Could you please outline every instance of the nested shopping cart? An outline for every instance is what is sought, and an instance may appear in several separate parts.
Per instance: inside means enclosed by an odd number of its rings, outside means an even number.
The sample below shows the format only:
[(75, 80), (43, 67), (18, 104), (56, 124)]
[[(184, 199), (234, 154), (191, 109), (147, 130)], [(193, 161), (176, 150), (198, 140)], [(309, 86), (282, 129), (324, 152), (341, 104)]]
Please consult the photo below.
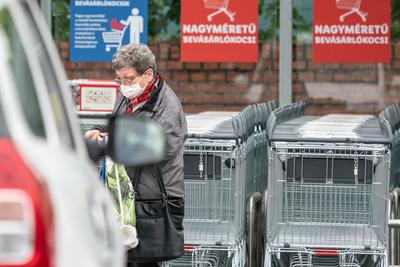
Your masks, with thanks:
[[(259, 124), (264, 122), (265, 126), (270, 111), (275, 106), (265, 103), (248, 107), (240, 113), (214, 112), (207, 112), (187, 116), (189, 136), (185, 144), (184, 164), (185, 190), (185, 215), (184, 222), (185, 246), (187, 253), (181, 258), (167, 264), (171, 266), (244, 266), (246, 261), (246, 202), (255, 190), (263, 190), (262, 186), (256, 179), (259, 175), (261, 164), (255, 161), (263, 161), (258, 151), (262, 150), (258, 146), (265, 142), (262, 138), (267, 138), (264, 126), (262, 135)], [(255, 107), (265, 112), (256, 116)]]
[(218, 10), (208, 15), (207, 19), (209, 20), (207, 21), (212, 21), (212, 18), (217, 15), (221, 13), (224, 13), (233, 23), (234, 19), (235, 13), (229, 10), (228, 9), (229, 1), (231, 0), (204, 0), (204, 7), (208, 9), (214, 9)]
[(393, 137), (392, 156), (391, 179), (390, 188), (392, 189), (396, 187), (400, 186), (400, 130), (399, 132), (400, 126), (400, 104), (396, 104), (387, 107), (386, 109), (379, 114), (379, 117), (387, 122), (390, 129), (392, 130), (391, 133)]
[[(229, 263), (235, 266), (244, 266), (245, 254), (243, 242), (244, 215), (243, 194), (245, 187), (244, 180), (238, 179), (243, 171), (243, 151), (237, 144), (237, 138), (232, 125), (233, 116), (224, 117), (217, 113), (210, 113), (187, 116), (189, 136), (185, 145), (184, 165), (185, 187), (185, 212), (184, 225), (185, 241), (187, 254), (183, 258), (169, 264), (175, 266), (181, 265), (186, 261), (187, 266), (225, 266)], [(218, 138), (211, 137), (218, 136)]]
[(366, 22), (366, 19), (367, 13), (362, 11), (360, 8), (362, 0), (336, 0), (336, 4), (338, 9), (346, 10), (348, 11), (340, 16), (340, 21), (343, 22), (346, 17), (352, 14), (356, 14), (361, 18), (363, 22)]
[(320, 117), (303, 115), (305, 104), (298, 103), (275, 110), (268, 121), (268, 136), (270, 144), (269, 155), (269, 174), (265, 266), (388, 266), (387, 258), (388, 242), (388, 203), (391, 141), (386, 128), (378, 117), (366, 115), (328, 115)]
[(390, 184), (391, 193), (389, 195), (389, 206), (388, 210), (390, 217), (389, 227), (390, 226), (389, 234), (389, 265), (398, 266), (400, 263), (400, 231), (399, 227), (392, 227), (397, 224), (399, 226), (400, 214), (400, 104), (395, 104), (389, 106), (378, 115), (388, 126), (392, 135), (391, 165)]

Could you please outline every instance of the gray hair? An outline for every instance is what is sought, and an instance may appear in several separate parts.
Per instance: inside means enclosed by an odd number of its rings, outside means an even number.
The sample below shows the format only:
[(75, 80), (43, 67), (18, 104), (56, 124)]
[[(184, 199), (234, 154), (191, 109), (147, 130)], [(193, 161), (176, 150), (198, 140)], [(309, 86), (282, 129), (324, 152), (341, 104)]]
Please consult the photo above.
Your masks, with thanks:
[(129, 44), (120, 47), (114, 55), (112, 61), (112, 67), (114, 70), (118, 70), (124, 67), (133, 67), (139, 74), (143, 74), (146, 70), (150, 68), (156, 71), (156, 63), (154, 55), (147, 45), (139, 44)]

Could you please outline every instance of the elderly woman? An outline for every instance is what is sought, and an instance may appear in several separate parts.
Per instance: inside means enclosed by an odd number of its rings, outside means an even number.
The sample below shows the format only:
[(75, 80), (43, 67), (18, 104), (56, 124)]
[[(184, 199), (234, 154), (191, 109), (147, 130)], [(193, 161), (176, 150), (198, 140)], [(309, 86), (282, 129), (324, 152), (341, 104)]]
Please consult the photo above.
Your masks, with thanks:
[[(137, 200), (155, 199), (159, 199), (161, 195), (159, 182), (157, 175), (162, 176), (168, 198), (175, 199), (181, 199), (179, 210), (182, 210), (182, 214), (178, 217), (180, 221), (177, 225), (181, 223), (183, 216), (184, 182), (183, 177), (183, 160), (184, 144), (187, 134), (186, 120), (179, 100), (175, 94), (157, 71), (155, 57), (149, 48), (145, 45), (139, 45), (131, 44), (121, 47), (115, 54), (112, 61), (112, 66), (116, 73), (116, 80), (120, 85), (120, 93), (115, 104), (113, 114), (118, 115), (124, 114), (137, 118), (153, 119), (161, 124), (165, 131), (167, 142), (167, 147), (165, 160), (157, 165), (160, 171), (156, 171), (154, 166), (145, 166), (138, 168), (126, 168), (128, 174), (134, 186)], [(95, 129), (87, 132), (85, 136), (91, 138), (96, 139), (107, 133), (105, 128), (95, 127)], [(158, 263), (134, 263), (129, 250), (128, 255), (128, 262), (133, 261), (127, 266), (158, 266)], [(146, 238), (138, 226), (139, 244), (140, 247), (140, 239)], [(140, 151), (132, 151), (132, 153), (140, 153)], [(158, 250), (155, 246), (154, 250)]]

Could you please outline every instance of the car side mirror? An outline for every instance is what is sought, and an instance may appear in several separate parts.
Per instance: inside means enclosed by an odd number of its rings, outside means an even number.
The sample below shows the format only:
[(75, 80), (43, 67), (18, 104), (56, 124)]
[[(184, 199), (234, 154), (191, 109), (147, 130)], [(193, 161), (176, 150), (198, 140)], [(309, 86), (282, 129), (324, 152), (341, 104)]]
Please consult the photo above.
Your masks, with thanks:
[(111, 118), (109, 126), (110, 126), (109, 138), (107, 146), (107, 154), (117, 163), (132, 167), (157, 163), (164, 159), (166, 142), (165, 134), (163, 128), (157, 123), (153, 121), (133, 119), (129, 117), (120, 117), (116, 118)]

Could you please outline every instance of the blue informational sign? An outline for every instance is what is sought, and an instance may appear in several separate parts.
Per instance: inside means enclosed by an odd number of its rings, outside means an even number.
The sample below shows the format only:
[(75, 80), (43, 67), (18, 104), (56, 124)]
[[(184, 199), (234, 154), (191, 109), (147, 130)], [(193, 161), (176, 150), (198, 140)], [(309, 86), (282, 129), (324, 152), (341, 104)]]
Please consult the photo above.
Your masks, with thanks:
[(70, 61), (81, 62), (110, 62), (117, 48), (124, 44), (133, 43), (147, 43), (148, 35), (148, 0), (70, 0)]

